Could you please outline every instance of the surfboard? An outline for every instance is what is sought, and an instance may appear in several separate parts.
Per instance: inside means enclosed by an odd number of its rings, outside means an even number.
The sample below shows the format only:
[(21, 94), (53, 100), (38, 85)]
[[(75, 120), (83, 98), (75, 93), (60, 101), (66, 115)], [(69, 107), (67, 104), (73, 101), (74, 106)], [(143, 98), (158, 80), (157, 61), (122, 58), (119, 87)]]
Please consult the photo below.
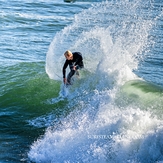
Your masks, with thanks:
[(66, 99), (69, 93), (69, 88), (63, 83), (62, 82), (60, 89), (59, 96), (58, 97), (52, 98), (47, 100), (46, 103), (50, 104), (54, 104), (60, 102), (60, 101), (64, 101), (65, 99), (65, 97)]
[(64, 98), (68, 96), (69, 92), (69, 86), (71, 85), (67, 85), (63, 83), (62, 82), (59, 94), (60, 97), (64, 97)]
[(64, 0), (64, 2), (69, 2), (67, 3), (75, 2), (75, 0)]

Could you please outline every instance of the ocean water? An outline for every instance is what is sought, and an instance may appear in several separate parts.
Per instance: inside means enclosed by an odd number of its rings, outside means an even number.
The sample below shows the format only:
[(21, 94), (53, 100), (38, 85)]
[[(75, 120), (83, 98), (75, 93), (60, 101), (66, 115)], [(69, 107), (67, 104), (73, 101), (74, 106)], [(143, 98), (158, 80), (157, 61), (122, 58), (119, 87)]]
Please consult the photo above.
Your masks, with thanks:
[[(38, 0), (34, 1), (30, 0), (18, 0), (8, 1), (0, 0), (0, 35), (0, 63), (1, 67), (0, 72), (1, 76), (0, 83), (0, 163), (8, 162), (13, 163), (25, 162), (30, 163), (117, 163), (159, 163), (163, 162), (163, 78), (163, 4), (162, 0), (111, 0), (77, 0), (72, 3), (68, 3), (61, 0)], [(83, 55), (85, 67), (80, 73), (80, 78), (75, 80), (72, 86), (63, 90), (62, 81), (62, 67), (65, 59), (63, 54), (67, 49), (74, 51), (80, 51)], [(62, 91), (66, 91), (66, 97), (61, 96)]]

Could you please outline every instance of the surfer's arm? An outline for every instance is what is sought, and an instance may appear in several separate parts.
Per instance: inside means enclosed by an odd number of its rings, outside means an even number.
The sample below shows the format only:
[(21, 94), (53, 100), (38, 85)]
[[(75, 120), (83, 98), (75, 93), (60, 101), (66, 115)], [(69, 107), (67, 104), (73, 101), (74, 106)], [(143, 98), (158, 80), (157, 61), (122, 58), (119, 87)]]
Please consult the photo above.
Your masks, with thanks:
[(68, 65), (68, 60), (66, 60), (63, 66), (62, 73), (63, 71), (63, 78), (65, 78), (66, 74), (66, 69)]

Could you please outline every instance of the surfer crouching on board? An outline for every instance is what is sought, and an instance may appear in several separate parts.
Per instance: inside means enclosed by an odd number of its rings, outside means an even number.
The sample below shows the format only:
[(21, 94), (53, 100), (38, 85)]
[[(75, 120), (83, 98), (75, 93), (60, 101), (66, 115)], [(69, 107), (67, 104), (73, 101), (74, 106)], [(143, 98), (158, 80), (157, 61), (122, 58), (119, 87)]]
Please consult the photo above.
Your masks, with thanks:
[[(64, 84), (68, 84), (66, 85), (72, 84), (71, 82), (71, 78), (75, 73), (76, 71), (76, 75), (79, 75), (79, 72), (77, 70), (82, 68), (84, 67), (82, 54), (79, 52), (73, 52), (72, 54), (72, 52), (68, 50), (68, 51), (65, 52), (64, 55), (66, 59), (66, 60), (63, 66), (63, 80)], [(66, 69), (69, 64), (70, 71), (66, 79)]]

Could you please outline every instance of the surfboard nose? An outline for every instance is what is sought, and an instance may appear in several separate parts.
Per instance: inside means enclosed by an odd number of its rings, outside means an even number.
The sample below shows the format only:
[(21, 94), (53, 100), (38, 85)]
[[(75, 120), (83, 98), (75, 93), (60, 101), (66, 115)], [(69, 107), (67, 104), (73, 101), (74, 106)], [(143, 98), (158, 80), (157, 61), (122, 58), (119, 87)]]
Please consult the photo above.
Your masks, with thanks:
[(67, 3), (75, 2), (75, 0), (64, 0), (64, 2), (69, 2)]

